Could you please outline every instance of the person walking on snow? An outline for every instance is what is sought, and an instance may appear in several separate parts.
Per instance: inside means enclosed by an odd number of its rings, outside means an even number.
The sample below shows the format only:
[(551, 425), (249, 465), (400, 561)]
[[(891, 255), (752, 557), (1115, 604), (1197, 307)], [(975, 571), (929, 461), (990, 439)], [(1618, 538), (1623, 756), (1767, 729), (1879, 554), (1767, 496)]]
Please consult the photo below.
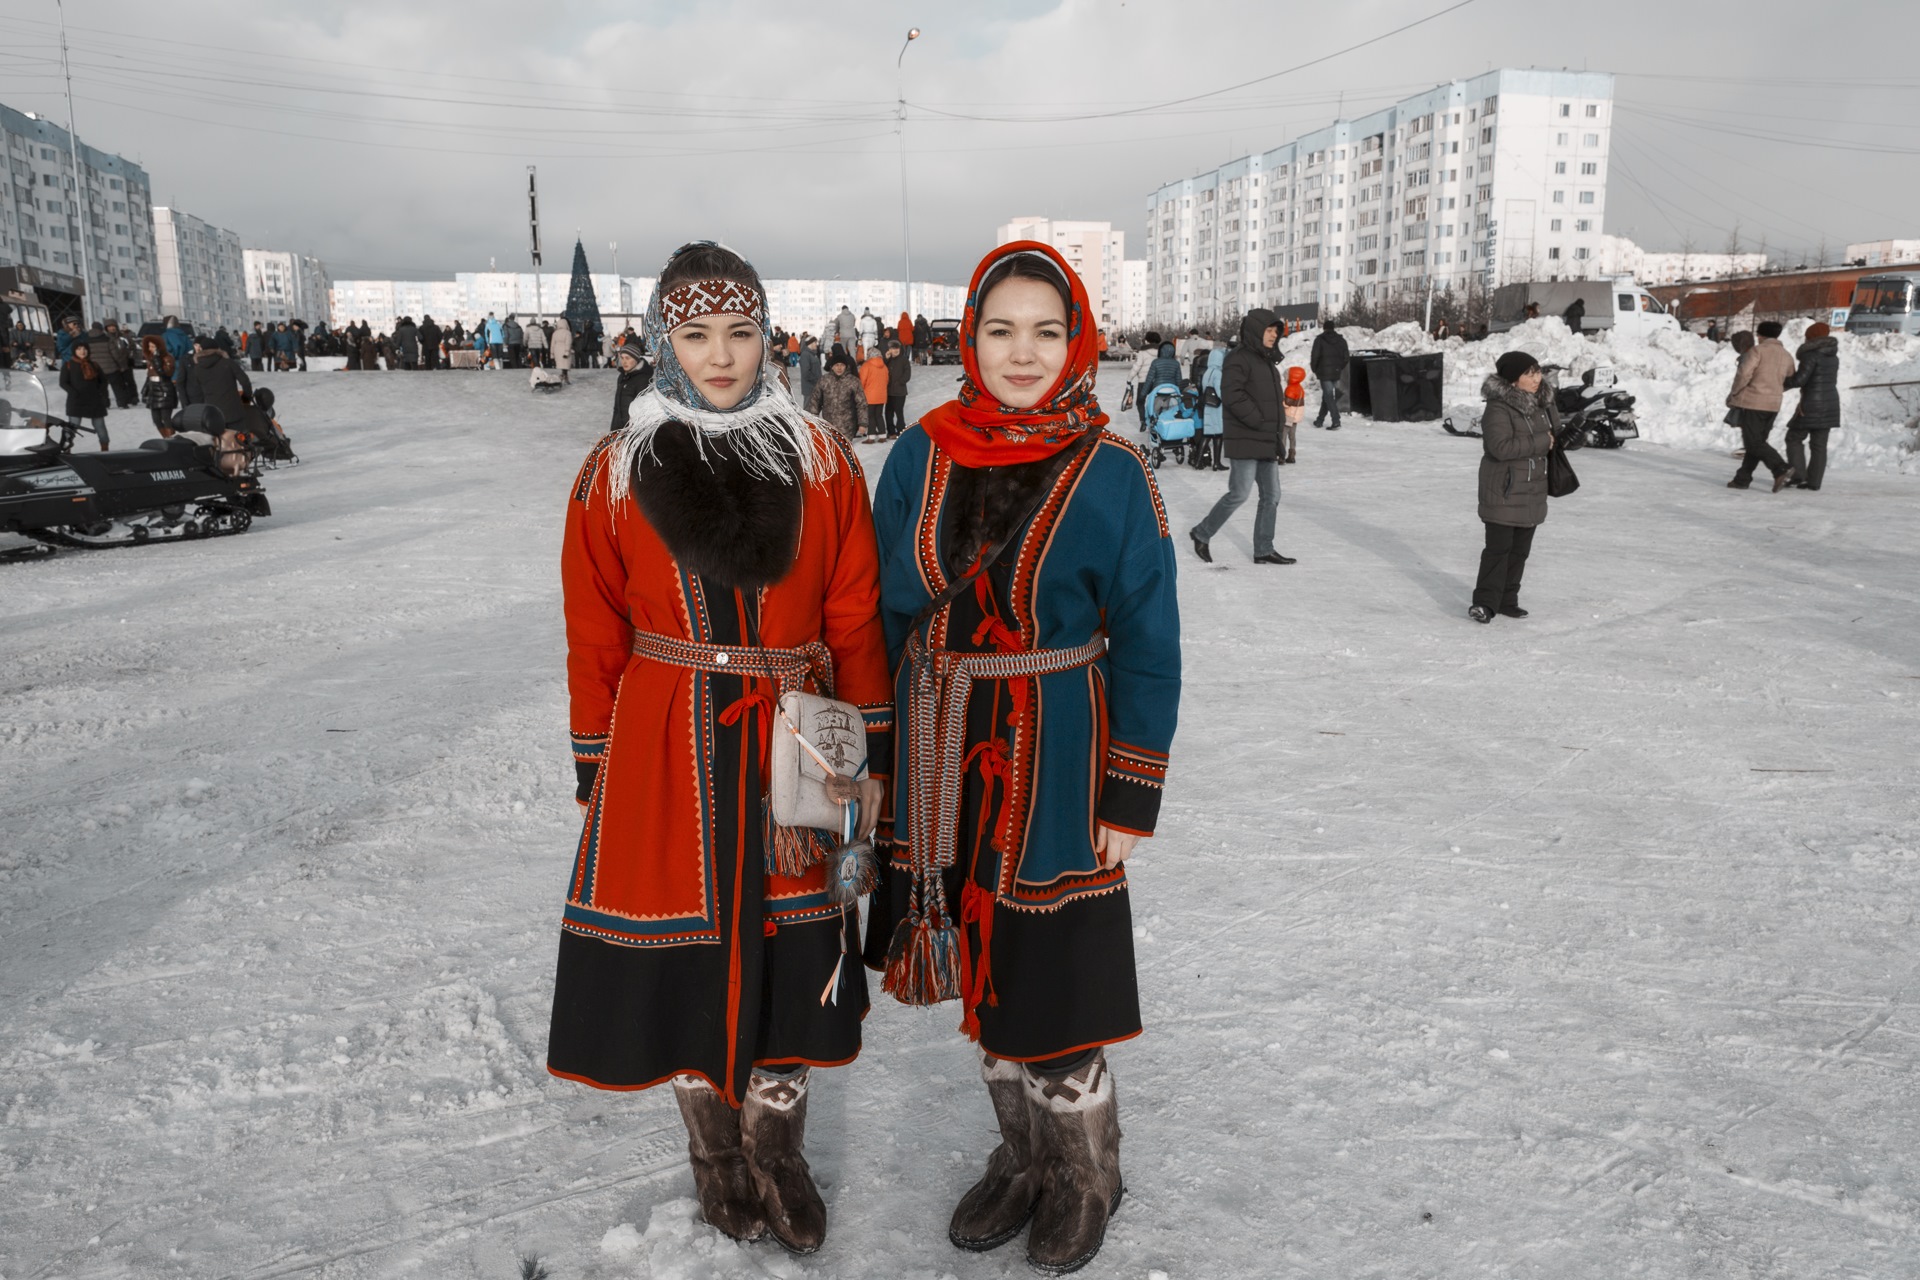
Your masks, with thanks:
[(1283, 450), (1281, 460), (1283, 464), (1296, 464), (1297, 427), (1303, 421), (1306, 396), (1304, 384), (1307, 370), (1294, 365), (1286, 370), (1286, 381), (1283, 397)]
[(912, 374), (912, 356), (909, 350), (896, 341), (888, 349), (885, 362), (888, 373), (887, 394), (885, 409), (885, 434), (887, 439), (896, 439), (905, 429), (904, 409)]
[(881, 324), (868, 308), (864, 308), (858, 322), (859, 351), (855, 355), (864, 362), (869, 356), (878, 352)]
[(894, 445), (875, 494), (883, 618), (896, 679), (891, 857), (870, 900), (865, 960), (885, 972), (884, 989), (908, 1005), (959, 1000), (961, 1032), (976, 1044), (1001, 1140), (948, 1222), (949, 1241), (968, 1252), (994, 1249), (1025, 1232), (1028, 1263), (1049, 1275), (1075, 1271), (1096, 1256), (1123, 1188), (1115, 1084), (1105, 1047), (1142, 1032), (1125, 860), (1155, 830), (1180, 695), (1180, 633), (1174, 556), (1153, 474), (1137, 449), (1102, 430), (1107, 420), (1094, 395), (1096, 339), (1081, 278), (1050, 245), (1017, 241), (991, 251), (974, 273), (958, 343), (965, 373), (958, 398), (931, 410)]
[(835, 320), (833, 335), (839, 346), (843, 347), (848, 353), (852, 353), (858, 344), (858, 323), (848, 306), (844, 305)]
[(548, 330), (535, 319), (527, 324), (523, 331), (528, 365), (543, 367), (547, 365)]
[(1144, 433), (1147, 428), (1147, 396), (1154, 384), (1149, 380), (1152, 366), (1160, 354), (1161, 338), (1158, 333), (1149, 331), (1145, 336), (1144, 343), (1135, 356), (1130, 369), (1129, 382), (1132, 386), (1139, 419), (1139, 430)]
[(1226, 454), (1230, 467), (1227, 491), (1190, 535), (1195, 553), (1204, 561), (1211, 562), (1210, 542), (1257, 485), (1259, 495), (1254, 524), (1253, 559), (1256, 564), (1290, 565), (1297, 562), (1274, 549), (1274, 535), (1280, 492), (1277, 468), (1283, 419), (1282, 388), (1279, 371), (1278, 322), (1272, 311), (1255, 308), (1243, 319), (1239, 345), (1227, 355), (1222, 378)]
[(869, 354), (860, 366), (859, 376), (867, 409), (867, 424), (864, 438), (870, 442), (880, 440), (886, 436), (885, 410), (890, 376), (885, 358), (877, 346), (869, 349)]
[(1783, 326), (1774, 320), (1757, 325), (1758, 341), (1739, 360), (1733, 386), (1726, 400), (1730, 411), (1726, 421), (1742, 430), (1744, 456), (1734, 478), (1728, 482), (1727, 488), (1748, 489), (1755, 470), (1763, 461), (1773, 476), (1772, 491), (1779, 492), (1792, 478), (1788, 464), (1767, 440), (1784, 399), (1787, 382), (1796, 372), (1794, 359), (1779, 341)]
[(843, 347), (836, 345), (828, 358), (825, 374), (816, 385), (806, 403), (807, 412), (816, 414), (850, 440), (858, 436), (866, 416), (866, 401), (861, 381), (853, 375), (853, 361)]
[(811, 404), (814, 390), (820, 380), (822, 373), (821, 353), (818, 339), (808, 333), (798, 352), (797, 360), (800, 382), (799, 402), (803, 405)]
[(1316, 336), (1310, 350), (1309, 365), (1321, 388), (1321, 402), (1313, 426), (1321, 429), (1330, 412), (1331, 422), (1327, 429), (1338, 430), (1340, 426), (1339, 379), (1346, 369), (1350, 356), (1347, 342), (1333, 327), (1330, 320), (1322, 320), (1320, 333)]
[(570, 323), (564, 315), (556, 319), (549, 340), (553, 366), (559, 372), (562, 383), (570, 383), (570, 371), (573, 366), (574, 350), (574, 337)]
[(644, 324), (657, 367), (652, 385), (634, 399), (625, 426), (595, 444), (569, 491), (561, 565), (577, 796), (586, 814), (562, 916), (547, 1065), (554, 1076), (617, 1092), (670, 1083), (686, 1127), (696, 1194), (707, 1222), (739, 1241), (768, 1234), (792, 1253), (811, 1254), (824, 1244), (828, 1216), (803, 1150), (813, 1068), (847, 1063), (860, 1053), (867, 980), (853, 958), (863, 875), (848, 875), (826, 833), (775, 826), (764, 809), (777, 702), (786, 691), (823, 693), (853, 704), (874, 777), (829, 779), (829, 797), (858, 806), (857, 842), (870, 838), (884, 793), (892, 714), (871, 509), (856, 455), (832, 430), (806, 419), (771, 373), (766, 295), (755, 270), (734, 252), (703, 241), (680, 248), (663, 267)]
[[(1821, 487), (1826, 463), (1828, 431), (1840, 425), (1839, 364), (1839, 342), (1827, 323), (1818, 322), (1810, 326), (1796, 355), (1797, 369), (1784, 385), (1800, 390), (1800, 397), (1786, 434), (1787, 455), (1791, 476), (1789, 486), (1817, 492)], [(1803, 442), (1811, 446), (1811, 459), (1802, 450)]]

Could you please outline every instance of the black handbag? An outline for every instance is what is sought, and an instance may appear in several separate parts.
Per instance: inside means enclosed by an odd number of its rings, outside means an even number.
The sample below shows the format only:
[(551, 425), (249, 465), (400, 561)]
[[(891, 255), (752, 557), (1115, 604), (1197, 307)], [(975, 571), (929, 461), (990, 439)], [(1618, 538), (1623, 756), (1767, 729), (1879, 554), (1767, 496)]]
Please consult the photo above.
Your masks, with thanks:
[(1556, 445), (1550, 451), (1547, 461), (1547, 488), (1549, 496), (1555, 498), (1570, 495), (1578, 489), (1580, 483), (1564, 449)]

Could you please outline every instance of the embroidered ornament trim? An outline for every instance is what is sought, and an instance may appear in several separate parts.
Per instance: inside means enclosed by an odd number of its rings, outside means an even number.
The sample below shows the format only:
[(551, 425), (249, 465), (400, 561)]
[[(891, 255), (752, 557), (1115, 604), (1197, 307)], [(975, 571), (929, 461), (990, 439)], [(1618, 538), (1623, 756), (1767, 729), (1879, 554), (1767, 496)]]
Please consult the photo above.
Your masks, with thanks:
[(669, 332), (698, 317), (722, 314), (738, 314), (746, 316), (765, 329), (762, 301), (755, 290), (736, 281), (716, 278), (682, 284), (666, 292), (661, 301), (662, 318)]

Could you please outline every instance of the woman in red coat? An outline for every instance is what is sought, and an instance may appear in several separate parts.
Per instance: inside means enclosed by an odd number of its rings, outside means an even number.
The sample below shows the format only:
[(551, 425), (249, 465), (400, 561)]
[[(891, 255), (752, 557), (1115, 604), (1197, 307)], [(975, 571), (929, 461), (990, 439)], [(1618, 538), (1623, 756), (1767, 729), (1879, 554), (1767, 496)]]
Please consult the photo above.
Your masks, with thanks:
[[(810, 1067), (844, 1064), (857, 1055), (867, 999), (847, 884), (831, 884), (823, 847), (796, 857), (793, 834), (772, 826), (764, 803), (775, 702), (786, 691), (829, 692), (862, 708), (872, 762), (883, 772), (890, 754), (891, 691), (878, 612), (877, 561), (866, 485), (852, 451), (838, 433), (806, 417), (766, 367), (767, 302), (757, 274), (733, 252), (705, 242), (684, 246), (666, 263), (644, 324), (658, 367), (622, 429), (603, 438), (587, 458), (570, 496), (562, 561), (574, 749), (586, 818), (564, 908), (549, 1052), (550, 1071), (599, 1088), (636, 1091), (671, 1080), (688, 1129), (697, 1191), (709, 1223), (739, 1239), (770, 1233), (789, 1250), (811, 1253), (824, 1240), (825, 1211), (802, 1151)], [(849, 785), (870, 832), (883, 791), (879, 779)]]

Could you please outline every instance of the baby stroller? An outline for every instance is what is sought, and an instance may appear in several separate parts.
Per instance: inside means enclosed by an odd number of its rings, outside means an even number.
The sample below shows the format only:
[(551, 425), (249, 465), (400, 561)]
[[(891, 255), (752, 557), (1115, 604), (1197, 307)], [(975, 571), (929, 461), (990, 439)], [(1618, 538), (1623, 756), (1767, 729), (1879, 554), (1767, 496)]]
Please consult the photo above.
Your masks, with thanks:
[(1172, 383), (1161, 383), (1147, 392), (1148, 444), (1148, 461), (1157, 470), (1170, 452), (1177, 461), (1184, 462), (1189, 448), (1199, 426), (1198, 394)]

